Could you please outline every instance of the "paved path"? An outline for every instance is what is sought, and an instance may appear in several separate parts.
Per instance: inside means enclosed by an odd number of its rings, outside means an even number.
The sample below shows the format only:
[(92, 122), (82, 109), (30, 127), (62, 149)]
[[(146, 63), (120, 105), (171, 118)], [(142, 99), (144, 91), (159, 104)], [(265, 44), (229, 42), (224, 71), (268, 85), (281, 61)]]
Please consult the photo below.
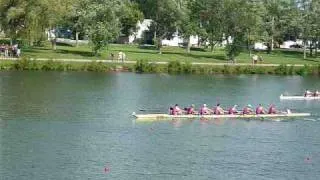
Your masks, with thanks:
[[(116, 60), (101, 60), (83, 59), (56, 59), (42, 58), (38, 58), (36, 59), (32, 58), (29, 60), (46, 61), (51, 60), (55, 61), (64, 62), (91, 62), (93, 61), (107, 63), (130, 64), (134, 64), (137, 62), (135, 61), (124, 61), (124, 62)], [(250, 63), (215, 63), (197, 62), (193, 62), (190, 64), (195, 65), (200, 65), (219, 66), (223, 66), (227, 65), (232, 66), (252, 66), (254, 65)], [(254, 66), (270, 67), (274, 67), (282, 65), (280, 64), (256, 64)], [(157, 62), (150, 62), (148, 63), (161, 64), (168, 64), (168, 62), (165, 62), (159, 61)], [(302, 67), (305, 65), (301, 64), (292, 64), (292, 67), (293, 66), (298, 67)], [(20, 60), (17, 58), (6, 58), (5, 60), (11, 60), (13, 61)], [(2, 57), (1, 56), (0, 60), (4, 60), (4, 58)], [(288, 64), (289, 67), (291, 64)]]

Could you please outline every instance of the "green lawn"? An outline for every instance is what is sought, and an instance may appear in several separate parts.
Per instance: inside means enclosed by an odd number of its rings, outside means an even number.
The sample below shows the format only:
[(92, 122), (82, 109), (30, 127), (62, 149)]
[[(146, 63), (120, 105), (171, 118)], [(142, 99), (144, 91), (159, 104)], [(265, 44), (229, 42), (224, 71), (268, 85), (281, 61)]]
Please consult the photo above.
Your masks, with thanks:
[[(24, 56), (36, 58), (73, 59), (91, 59), (95, 60), (106, 59), (110, 59), (110, 54), (112, 53), (116, 54), (121, 51), (127, 54), (127, 60), (135, 60), (162, 61), (177, 61), (175, 60), (190, 62), (207, 62), (220, 63), (227, 62), (224, 51), (221, 49), (214, 50), (213, 54), (210, 50), (202, 49), (196, 49), (192, 50), (190, 54), (186, 53), (185, 49), (177, 47), (164, 47), (162, 50), (163, 54), (159, 54), (157, 50), (140, 48), (136, 45), (127, 45), (111, 44), (108, 48), (102, 51), (100, 56), (96, 57), (92, 55), (91, 48), (88, 46), (72, 47), (74, 46), (57, 46), (57, 50), (53, 51), (49, 45), (44, 47), (26, 48), (22, 49), (22, 53)], [(270, 54), (267, 54), (263, 52), (258, 52), (264, 59), (263, 63), (286, 64), (315, 64), (320, 62), (320, 57), (314, 58), (310, 58), (303, 60), (303, 52), (292, 51), (276, 50)], [(238, 63), (252, 63), (248, 53), (242, 53), (236, 58)]]

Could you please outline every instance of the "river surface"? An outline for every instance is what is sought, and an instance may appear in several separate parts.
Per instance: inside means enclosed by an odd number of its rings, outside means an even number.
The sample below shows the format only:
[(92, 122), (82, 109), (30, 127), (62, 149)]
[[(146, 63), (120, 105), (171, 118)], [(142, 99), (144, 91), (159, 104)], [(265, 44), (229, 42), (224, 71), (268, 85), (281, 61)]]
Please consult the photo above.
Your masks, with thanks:
[[(0, 179), (4, 180), (105, 179), (138, 179), (167, 179), (200, 180), (205, 179), (302, 180), (320, 180), (320, 101), (280, 101), (278, 96), (282, 93), (296, 94), (303, 92), (305, 88), (320, 89), (320, 79), (315, 77), (281, 76), (176, 76), (161, 74), (104, 73), (70, 72), (0, 72)], [(202, 102), (212, 106), (219, 102), (224, 107), (237, 104), (241, 107), (249, 103), (255, 106), (260, 103), (267, 107), (272, 102), (280, 109), (290, 108), (294, 112), (310, 112), (313, 116), (305, 118), (277, 119), (279, 121), (261, 120), (222, 119), (210, 120), (183, 120), (148, 122), (135, 121), (131, 116), (132, 112), (141, 113), (167, 112), (169, 106), (177, 103), (181, 106), (194, 104), (198, 107)]]

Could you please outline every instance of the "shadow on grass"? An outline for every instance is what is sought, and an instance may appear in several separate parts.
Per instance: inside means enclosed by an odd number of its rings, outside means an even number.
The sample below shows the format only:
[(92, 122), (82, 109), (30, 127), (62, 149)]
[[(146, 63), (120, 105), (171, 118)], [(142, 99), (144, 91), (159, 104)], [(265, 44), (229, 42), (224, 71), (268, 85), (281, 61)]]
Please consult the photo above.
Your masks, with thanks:
[(57, 46), (61, 46), (74, 47), (74, 45), (62, 42), (57, 42), (56, 44)]
[[(203, 52), (207, 52), (204, 48), (198, 47), (191, 47), (190, 50), (192, 51)], [(182, 49), (186, 50), (186, 47), (179, 47)]]
[(78, 55), (85, 57), (94, 57), (94, 54), (92, 52), (80, 50), (71, 50), (57, 49), (56, 52), (57, 53), (65, 54)]
[(320, 60), (317, 60), (317, 57), (307, 57), (307, 59), (303, 59), (304, 56), (303, 51), (302, 49), (279, 49), (277, 50), (273, 50), (275, 51), (270, 54), (272, 55), (276, 55), (280, 56), (293, 58), (298, 59), (302, 61), (313, 62), (320, 62)]
[[(193, 54), (191, 53), (189, 54), (185, 52), (178, 52), (162, 51), (162, 55), (178, 55), (180, 56), (193, 58), (195, 59), (200, 58), (213, 59), (218, 60), (225, 61), (226, 59), (224, 55), (216, 54)], [(127, 50), (123, 50), (123, 52), (127, 53), (144, 54), (158, 54), (158, 51), (145, 51)], [(114, 49), (113, 51), (118, 51)]]
[(94, 55), (93, 53), (89, 51), (77, 50), (76, 49), (74, 50), (58, 49), (55, 51), (50, 48), (40, 47), (36, 47), (38, 48), (27, 48), (22, 50), (24, 54), (25, 53), (40, 54), (45, 55), (53, 53), (56, 54), (64, 54), (77, 55), (85, 57), (94, 57)]

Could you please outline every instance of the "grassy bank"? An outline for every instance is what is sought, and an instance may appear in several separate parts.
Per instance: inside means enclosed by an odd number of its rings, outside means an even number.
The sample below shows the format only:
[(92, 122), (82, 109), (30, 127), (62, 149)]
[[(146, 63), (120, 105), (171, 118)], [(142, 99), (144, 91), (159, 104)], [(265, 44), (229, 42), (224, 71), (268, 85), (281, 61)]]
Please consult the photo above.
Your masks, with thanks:
[(204, 74), (208, 75), (217, 74), (263, 74), (286, 75), (315, 75), (320, 76), (320, 64), (312, 66), (306, 65), (301, 67), (297, 67), (289, 65), (282, 65), (275, 67), (247, 66), (232, 66), (234, 65), (216, 66), (192, 65), (189, 63), (182, 63), (179, 61), (172, 61), (167, 64), (157, 64), (143, 60), (139, 60), (136, 64), (114, 64), (98, 62), (94, 61), (90, 62), (75, 62), (45, 61), (33, 61), (23, 58), (22, 60), (16, 61), (0, 61), (0, 70), (5, 71), (12, 70), (16, 70), (53, 71), (85, 71), (104, 72), (121, 71), (141, 73), (158, 73), (181, 74)]
[[(189, 55), (184, 48), (176, 47), (164, 47), (161, 55), (152, 47), (141, 47), (137, 45), (128, 45), (112, 44), (106, 49), (100, 52), (100, 56), (93, 56), (90, 47), (86, 45), (75, 47), (69, 45), (57, 46), (57, 51), (52, 51), (50, 44), (43, 47), (22, 48), (22, 53), (24, 57), (58, 59), (90, 59), (94, 60), (111, 59), (111, 54), (117, 55), (121, 51), (125, 53), (128, 60), (145, 60), (151, 62), (160, 61), (164, 61), (168, 62), (172, 61), (191, 62), (200, 62), (223, 63), (227, 62), (224, 50), (222, 49), (216, 49), (213, 53), (209, 49), (197, 48), (193, 48)], [(263, 64), (316, 64), (320, 62), (320, 57), (303, 59), (303, 54), (301, 51), (283, 50), (275, 50), (270, 54), (263, 52), (255, 52), (263, 57)], [(238, 63), (251, 63), (251, 58), (247, 52), (242, 52), (236, 59)]]

